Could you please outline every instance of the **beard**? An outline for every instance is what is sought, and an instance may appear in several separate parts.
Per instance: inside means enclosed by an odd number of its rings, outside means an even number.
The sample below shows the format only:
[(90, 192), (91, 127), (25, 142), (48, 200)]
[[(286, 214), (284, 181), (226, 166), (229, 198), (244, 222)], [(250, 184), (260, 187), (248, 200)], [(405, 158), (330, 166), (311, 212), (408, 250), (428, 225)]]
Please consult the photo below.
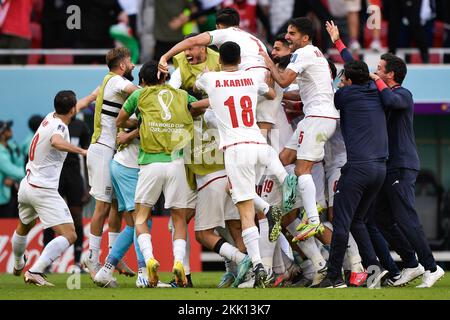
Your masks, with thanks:
[(124, 73), (123, 77), (124, 77), (130, 81), (133, 81), (134, 79), (134, 78), (132, 74), (132, 70), (128, 70)]

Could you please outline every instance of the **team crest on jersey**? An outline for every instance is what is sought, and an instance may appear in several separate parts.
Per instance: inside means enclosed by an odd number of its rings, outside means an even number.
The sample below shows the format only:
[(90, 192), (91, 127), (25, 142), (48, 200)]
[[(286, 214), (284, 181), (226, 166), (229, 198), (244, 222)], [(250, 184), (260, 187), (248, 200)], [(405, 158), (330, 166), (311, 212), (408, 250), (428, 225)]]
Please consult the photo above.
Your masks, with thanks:
[(158, 101), (162, 108), (162, 118), (165, 122), (170, 120), (172, 116), (169, 108), (174, 98), (172, 92), (166, 89), (162, 89), (158, 94)]
[(290, 61), (290, 63), (294, 63), (296, 61), (298, 54), (292, 54)]
[(65, 131), (65, 127), (62, 125), (58, 125), (57, 130), (61, 130), (59, 131), (64, 132)]

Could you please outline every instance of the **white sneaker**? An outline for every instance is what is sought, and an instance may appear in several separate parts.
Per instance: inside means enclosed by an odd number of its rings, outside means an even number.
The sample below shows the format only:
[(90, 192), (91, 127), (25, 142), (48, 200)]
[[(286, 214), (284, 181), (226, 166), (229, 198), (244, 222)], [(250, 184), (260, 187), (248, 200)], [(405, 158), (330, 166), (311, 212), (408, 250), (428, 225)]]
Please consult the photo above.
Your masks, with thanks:
[(415, 288), (429, 288), (433, 286), (437, 281), (443, 277), (445, 273), (443, 269), (439, 266), (437, 266), (437, 270), (434, 272), (430, 272), (428, 269), (424, 274), (422, 279), (422, 283)]
[(142, 267), (138, 268), (138, 275), (136, 281), (136, 287), (139, 288), (145, 288), (149, 287), (147, 271), (146, 272), (146, 268), (140, 268)]
[(97, 273), (94, 278), (93, 280), (96, 285), (101, 287), (110, 288), (114, 288), (118, 287), (116, 280), (112, 275), (112, 274), (111, 270), (105, 267), (102, 267)]
[(95, 277), (98, 272), (101, 268), (102, 267), (100, 263), (97, 261), (91, 261), (88, 256), (87, 254), (83, 259), (82, 262), (84, 268), (88, 270), (89, 273), (92, 280), (94, 280)]
[(424, 267), (420, 264), (415, 268), (405, 268), (402, 270), (400, 279), (394, 282), (393, 281), (393, 286), (397, 287), (398, 286), (402, 286), (406, 285), (410, 282), (419, 277), (425, 273)]
[(158, 280), (157, 286), (155, 287), (160, 288), (172, 288), (172, 286), (170, 284), (162, 282), (163, 281)]

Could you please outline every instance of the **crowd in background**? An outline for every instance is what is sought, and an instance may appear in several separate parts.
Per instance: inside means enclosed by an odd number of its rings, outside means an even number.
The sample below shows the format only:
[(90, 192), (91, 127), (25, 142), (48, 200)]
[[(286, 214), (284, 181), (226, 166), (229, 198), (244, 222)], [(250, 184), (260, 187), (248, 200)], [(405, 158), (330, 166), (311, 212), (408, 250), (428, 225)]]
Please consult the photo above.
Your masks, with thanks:
[[(398, 47), (416, 47), (420, 49), (420, 60), (424, 63), (430, 62), (429, 47), (450, 47), (450, 5), (448, 0), (251, 0), (47, 0), (0, 0), (0, 49), (17, 48), (70, 48), (83, 49), (112, 48), (117, 40), (126, 45), (134, 54), (136, 62), (146, 61), (150, 58), (158, 60), (160, 56), (176, 43), (192, 32), (201, 32), (215, 29), (215, 11), (221, 7), (230, 6), (238, 10), (241, 16), (241, 28), (271, 43), (276, 35), (286, 30), (286, 22), (292, 17), (308, 16), (314, 19), (317, 29), (316, 44), (325, 51), (331, 44), (325, 34), (324, 22), (333, 19), (342, 31), (342, 37), (354, 52), (364, 48), (378, 51), (386, 49), (394, 53)], [(89, 56), (74, 56), (64, 60), (52, 60), (45, 56), (34, 56), (34, 60), (26, 56), (0, 55), (0, 64), (52, 63), (78, 63), (82, 64), (103, 63), (104, 54)], [(367, 27), (367, 20), (375, 11), (373, 5), (379, 6), (382, 19), (381, 28), (372, 30)], [(78, 17), (80, 29), (71, 27), (76, 25)], [(80, 11), (73, 9), (72, 5), (77, 5)], [(80, 12), (80, 17), (72, 16)], [(368, 24), (372, 25), (373, 19)]]

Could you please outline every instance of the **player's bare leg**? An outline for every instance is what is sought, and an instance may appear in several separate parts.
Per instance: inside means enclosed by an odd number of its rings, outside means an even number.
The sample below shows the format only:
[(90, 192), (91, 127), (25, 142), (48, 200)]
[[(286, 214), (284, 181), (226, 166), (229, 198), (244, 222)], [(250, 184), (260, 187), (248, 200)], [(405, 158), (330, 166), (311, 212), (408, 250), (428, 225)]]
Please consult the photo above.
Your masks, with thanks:
[(296, 162), (295, 173), (298, 178), (298, 191), (301, 197), (304, 208), (308, 218), (308, 223), (303, 225), (297, 238), (298, 240), (302, 241), (321, 233), (324, 231), (324, 227), (320, 221), (319, 214), (316, 204), (316, 188), (311, 174), (312, 168), (315, 162), (306, 160), (298, 159)]
[(91, 221), (91, 225), (89, 239), (89, 254), (83, 259), (83, 263), (84, 267), (88, 269), (92, 280), (101, 267), (100, 260), (99, 262), (101, 244), (103, 228), (104, 223), (109, 214), (111, 204), (100, 200), (96, 200), (95, 210)]
[[(255, 277), (255, 287), (265, 287), (265, 283), (267, 276), (267, 274), (262, 263), (259, 247), (259, 234), (258, 229), (255, 224), (255, 210), (253, 200), (246, 200), (237, 203), (236, 206), (238, 208), (241, 219), (242, 229), (242, 237), (249, 256), (254, 267)], [(238, 278), (240, 273), (238, 269)]]
[(30, 224), (26, 225), (19, 220), (19, 222), (14, 233), (12, 237), (12, 246), (14, 257), (14, 263), (13, 274), (16, 276), (20, 276), (22, 271), (26, 265), (27, 259), (25, 253), (27, 241), (27, 236), (30, 231), (34, 226), (37, 220), (32, 221)]
[(183, 287), (187, 286), (187, 280), (185, 270), (183, 264), (186, 254), (187, 225), (187, 218), (188, 210), (184, 209), (171, 209), (171, 216), (173, 224), (174, 230), (173, 239), (173, 253), (174, 259), (173, 272), (175, 276), (175, 280), (178, 286)]
[(136, 214), (135, 225), (137, 237), (140, 249), (143, 255), (146, 262), (147, 273), (150, 287), (156, 287), (158, 283), (159, 278), (157, 273), (160, 265), (158, 261), (154, 257), (153, 252), (153, 248), (148, 226), (148, 220), (151, 214), (152, 207), (144, 204), (140, 204), (136, 203)]
[(68, 248), (77, 240), (74, 223), (66, 223), (52, 227), (56, 234), (61, 235), (56, 237), (51, 241), (47, 245), (38, 259), (35, 263), (24, 275), (24, 281), (27, 283), (34, 284), (40, 286), (54, 286), (53, 284), (47, 281), (43, 271)]

